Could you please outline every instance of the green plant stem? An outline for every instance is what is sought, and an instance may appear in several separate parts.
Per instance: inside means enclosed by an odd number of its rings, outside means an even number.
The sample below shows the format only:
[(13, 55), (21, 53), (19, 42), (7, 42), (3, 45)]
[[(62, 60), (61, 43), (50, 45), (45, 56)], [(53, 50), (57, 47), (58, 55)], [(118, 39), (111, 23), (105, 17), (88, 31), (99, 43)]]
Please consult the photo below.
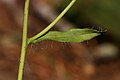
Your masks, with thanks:
[(28, 44), (33, 41), (45, 34), (47, 32), (59, 21), (65, 14), (72, 6), (75, 2), (77, 0), (72, 0), (70, 3), (62, 12), (54, 21), (43, 30), (39, 33), (31, 38), (28, 39)]
[(23, 28), (23, 32), (22, 45), (21, 52), (20, 61), (18, 75), (18, 79), (16, 80), (22, 80), (23, 76), (24, 68), (25, 59), (26, 55), (27, 43), (27, 30), (28, 22), (28, 18), (29, 6), (30, 0), (25, 0), (25, 4), (24, 15)]

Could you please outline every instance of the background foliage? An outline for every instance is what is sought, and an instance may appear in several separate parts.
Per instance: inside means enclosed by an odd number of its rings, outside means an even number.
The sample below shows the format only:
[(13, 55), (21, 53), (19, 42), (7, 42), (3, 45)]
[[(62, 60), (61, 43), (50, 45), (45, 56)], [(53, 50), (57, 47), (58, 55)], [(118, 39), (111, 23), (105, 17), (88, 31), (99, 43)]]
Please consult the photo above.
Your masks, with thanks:
[[(119, 32), (120, 28), (120, 14), (119, 16), (120, 12), (120, 8), (119, 10), (120, 6), (120, 0), (77, 0), (77, 4), (75, 4), (74, 8), (71, 9), (73, 10), (69, 10), (71, 11), (67, 14), (67, 18), (72, 22), (75, 22), (77, 25), (82, 26), (82, 24), (94, 24), (100, 26), (104, 28), (105, 28), (109, 29), (107, 30), (113, 33), (115, 37), (119, 38), (120, 40), (120, 30)], [(70, 0), (62, 0), (60, 6), (59, 4), (59, 9), (62, 10), (64, 6), (62, 5), (66, 5), (69, 1)]]

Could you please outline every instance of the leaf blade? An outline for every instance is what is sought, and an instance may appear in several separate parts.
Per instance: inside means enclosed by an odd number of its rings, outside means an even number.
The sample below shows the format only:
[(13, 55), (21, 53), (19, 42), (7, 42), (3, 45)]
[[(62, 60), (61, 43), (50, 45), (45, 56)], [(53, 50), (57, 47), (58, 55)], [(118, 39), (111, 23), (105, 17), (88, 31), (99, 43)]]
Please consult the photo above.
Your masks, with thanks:
[(63, 32), (55, 31), (51, 31), (47, 33), (47, 34), (42, 37), (41, 37), (36, 40), (32, 42), (34, 43), (39, 42), (43, 40), (52, 40), (60, 42), (81, 42), (92, 39), (93, 38), (101, 34), (100, 33), (100, 32), (96, 30), (85, 28), (87, 29), (73, 29)]

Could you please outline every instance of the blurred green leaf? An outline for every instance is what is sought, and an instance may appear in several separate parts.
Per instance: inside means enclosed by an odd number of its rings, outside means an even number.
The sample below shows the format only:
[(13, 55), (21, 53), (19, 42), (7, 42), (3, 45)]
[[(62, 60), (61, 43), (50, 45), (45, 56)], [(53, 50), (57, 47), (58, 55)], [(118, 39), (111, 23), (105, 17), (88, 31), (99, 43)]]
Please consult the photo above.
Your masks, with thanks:
[(34, 43), (39, 42), (43, 40), (52, 40), (62, 42), (81, 42), (92, 39), (93, 38), (101, 34), (100, 33), (100, 32), (96, 30), (90, 29), (86, 29), (88, 28), (84, 29), (72, 29), (68, 31), (64, 32), (52, 31), (48, 32), (47, 34), (42, 37), (41, 37), (38, 39), (32, 42)]

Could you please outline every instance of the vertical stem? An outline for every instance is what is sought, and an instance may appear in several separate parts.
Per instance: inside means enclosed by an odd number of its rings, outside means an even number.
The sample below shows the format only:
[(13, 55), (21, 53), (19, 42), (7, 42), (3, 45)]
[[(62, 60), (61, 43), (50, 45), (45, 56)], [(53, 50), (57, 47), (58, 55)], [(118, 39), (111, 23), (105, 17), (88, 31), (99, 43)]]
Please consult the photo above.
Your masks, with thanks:
[(28, 22), (28, 18), (29, 6), (30, 0), (25, 0), (25, 5), (24, 12), (24, 16), (23, 27), (23, 31), (22, 44), (21, 52), (20, 61), (18, 75), (18, 79), (16, 80), (22, 80), (23, 78), (24, 66), (26, 54), (27, 44), (27, 30)]

